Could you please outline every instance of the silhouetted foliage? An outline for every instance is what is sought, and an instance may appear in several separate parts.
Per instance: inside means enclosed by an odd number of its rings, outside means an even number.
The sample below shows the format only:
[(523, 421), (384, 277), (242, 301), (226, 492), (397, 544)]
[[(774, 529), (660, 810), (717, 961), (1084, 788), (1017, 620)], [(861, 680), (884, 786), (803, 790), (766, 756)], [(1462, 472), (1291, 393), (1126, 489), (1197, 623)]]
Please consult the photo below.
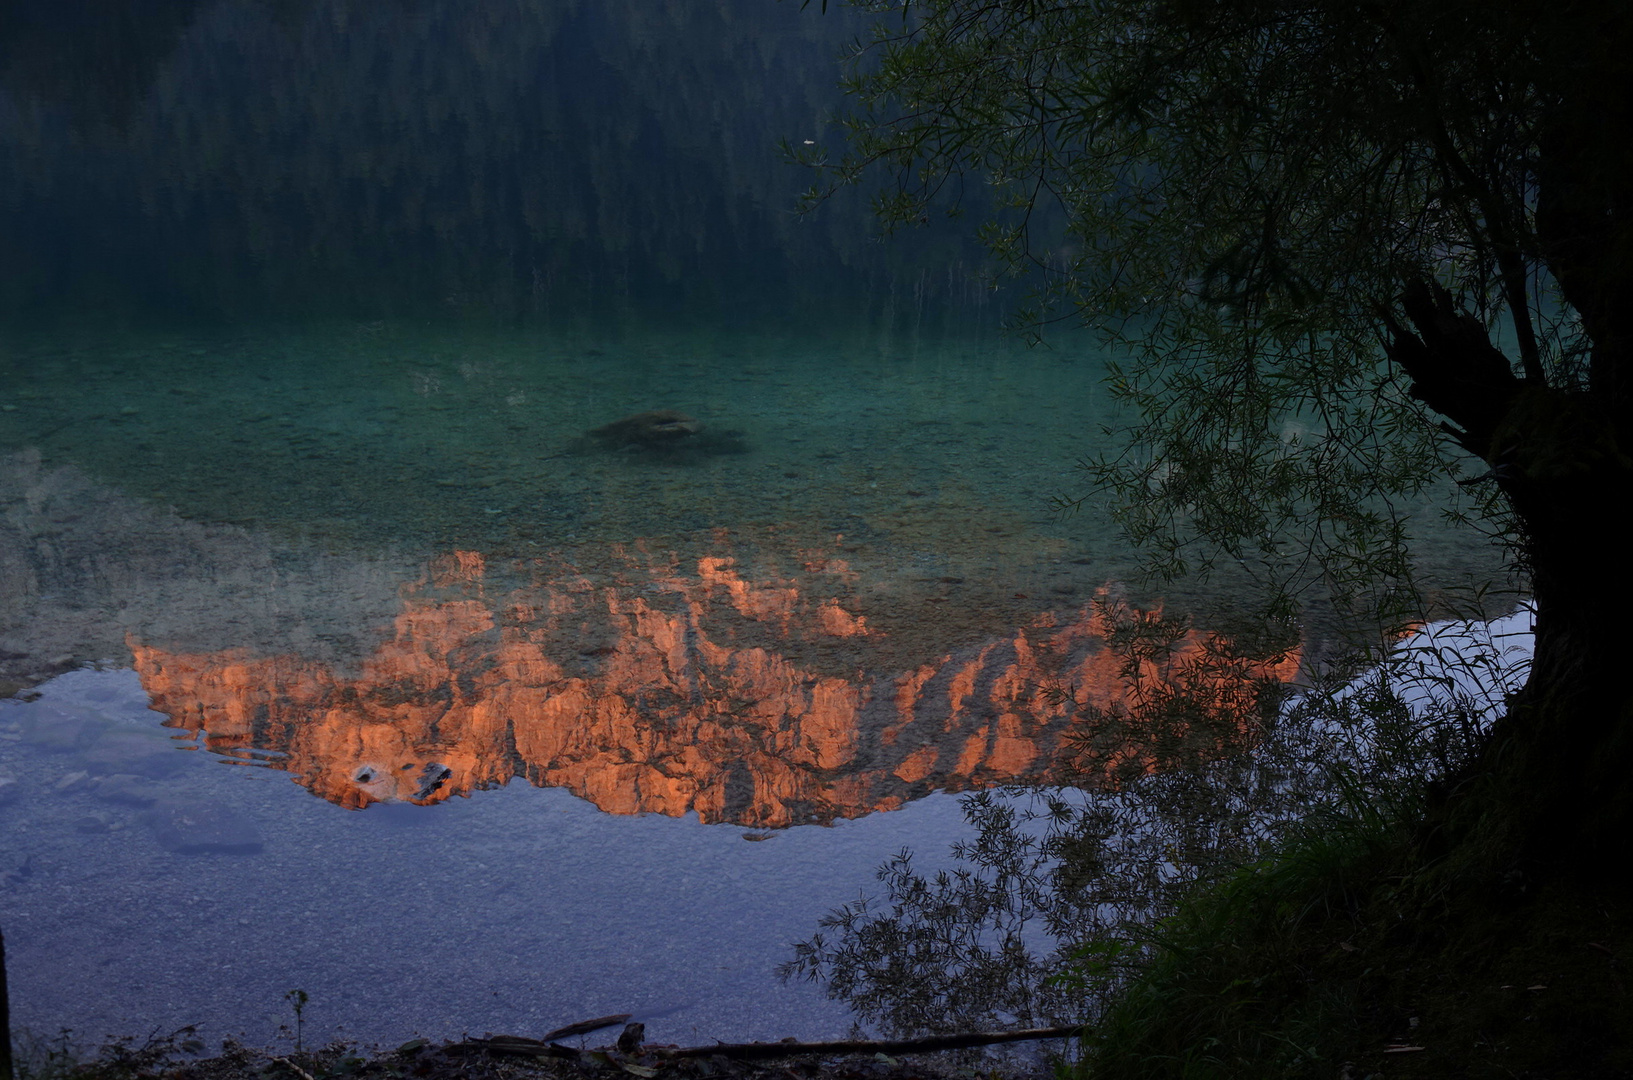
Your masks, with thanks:
[[(1108, 384), (1136, 413), (1120, 452), (1085, 464), (1161, 577), (1208, 570), (1224, 559), (1259, 568), (1285, 614), (1300, 597), (1328, 589), (1349, 609), (1396, 624), (1422, 611), (1410, 573), (1410, 509), (1430, 501), (1502, 539), (1538, 602), (1536, 667), (1457, 801), (1458, 835), (1501, 833), (1496, 847), (1535, 871), (1615, 872), (1633, 808), (1633, 699), (1619, 670), (1620, 624), (1633, 604), (1633, 576), (1604, 510), (1633, 495), (1633, 145), (1624, 135), (1633, 119), (1633, 14), (1605, 0), (1408, 2), (1117, 0), (1102, 3), (930, 1), (862, 4), (878, 21), (848, 83), (857, 100), (845, 156), (806, 155), (825, 175), (815, 195), (880, 171), (889, 179), (879, 208), (889, 223), (917, 222), (975, 185), (997, 188), (1008, 207), (983, 234), (1005, 267), (1036, 284), (1028, 325), (1073, 317), (1101, 330), (1118, 355)], [(1058, 234), (1035, 227), (1051, 213), (1067, 223)]]

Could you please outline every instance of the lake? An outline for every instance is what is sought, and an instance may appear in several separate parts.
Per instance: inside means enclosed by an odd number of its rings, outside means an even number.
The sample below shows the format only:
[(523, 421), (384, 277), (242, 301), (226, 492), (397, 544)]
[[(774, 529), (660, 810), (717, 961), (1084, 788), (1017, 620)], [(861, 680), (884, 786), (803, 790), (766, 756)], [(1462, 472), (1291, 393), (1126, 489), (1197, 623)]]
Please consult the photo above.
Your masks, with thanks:
[[(905, 846), (933, 867), (966, 828), (956, 793), (995, 785), (1048, 786), (1080, 778), (1064, 736), (1080, 704), (1112, 708), (1126, 691), (1107, 630), (1119, 613), (1159, 606), (1196, 616), (1176, 655), (1201, 648), (1242, 587), (1230, 574), (1161, 596), (1133, 585), (1135, 562), (1103, 511), (1057, 514), (1051, 498), (1082, 493), (1076, 466), (1118, 418), (1100, 387), (1102, 356), (1068, 331), (1031, 350), (997, 328), (1007, 297), (984, 289), (975, 252), (950, 224), (878, 244), (863, 199), (841, 198), (808, 218), (791, 212), (802, 179), (776, 145), (832, 134), (834, 57), (856, 24), (758, 0), (363, 4), (306, 0), (115, 4), (108, 20), (39, 0), (0, 37), (0, 690), (0, 877), (15, 1025), (90, 1042), (201, 1023), (206, 1039), (277, 1040), (302, 989), (306, 1042), (542, 1032), (587, 1017), (631, 1011), (656, 1042), (837, 1037), (852, 1023), (844, 1005), (772, 973), (823, 913), (873, 887), (873, 869)], [(1425, 556), (1438, 581), (1489, 572), (1491, 555), (1436, 532)], [(1287, 681), (1329, 630), (1312, 621), (1302, 646), (1255, 673)]]

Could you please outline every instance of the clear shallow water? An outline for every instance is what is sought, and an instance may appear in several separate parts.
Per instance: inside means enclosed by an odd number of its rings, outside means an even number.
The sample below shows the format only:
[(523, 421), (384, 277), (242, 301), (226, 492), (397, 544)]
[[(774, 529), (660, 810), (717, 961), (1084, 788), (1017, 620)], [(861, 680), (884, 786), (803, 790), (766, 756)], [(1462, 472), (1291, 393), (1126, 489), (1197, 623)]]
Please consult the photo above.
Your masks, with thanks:
[[(325, 543), (409, 543), (531, 553), (538, 547), (698, 532), (712, 527), (797, 526), (816, 536), (864, 529), (898, 547), (962, 532), (972, 549), (997, 531), (1045, 527), (1048, 496), (1069, 486), (1083, 436), (1110, 418), (1099, 403), (1098, 364), (1080, 352), (1029, 352), (1010, 342), (977, 339), (930, 344), (887, 336), (806, 338), (747, 333), (634, 333), (613, 337), (442, 331), (360, 324), (288, 335), (126, 338), (67, 344), (59, 337), (8, 341), (7, 397), (0, 436), (9, 445), (38, 445), (50, 457), (88, 462), (96, 474), (193, 516), (315, 535)], [(575, 443), (588, 429), (654, 407), (695, 415), (715, 443), (672, 455), (582, 452)], [(1050, 539), (1094, 543), (1078, 529), (1053, 529)], [(971, 517), (1018, 514), (1015, 526)]]
[[(99, 660), (137, 644), (192, 650), (258, 646), (267, 652), (328, 650), (344, 666), (391, 637), (406, 587), (431, 595), (458, 579), (475, 599), (544, 602), (528, 590), (710, 591), (779, 638), (804, 638), (829, 675), (857, 666), (892, 672), (952, 643), (975, 644), (1058, 608), (1079, 608), (1129, 569), (1105, 520), (1052, 514), (1048, 496), (1075, 486), (1075, 462), (1104, 420), (1093, 355), (1025, 351), (1009, 343), (651, 333), (605, 339), (402, 330), (371, 326), (222, 340), (130, 337), (70, 343), (56, 337), (1, 342), (0, 445), (17, 449), (4, 478), (15, 531), (10, 615), (32, 643), (11, 651)], [(696, 439), (652, 452), (586, 442), (587, 430), (653, 407), (685, 410), (704, 426)], [(61, 612), (101, 604), (106, 619), (79, 618), (76, 641), (60, 632)], [(755, 605), (782, 605), (814, 627), (803, 635)], [(850, 655), (826, 655), (847, 638), (867, 647)], [(163, 603), (140, 598), (164, 582)]]
[[(389, 1041), (487, 1031), (533, 1034), (588, 1016), (634, 1011), (660, 1041), (835, 1036), (850, 1020), (814, 987), (777, 985), (771, 971), (823, 913), (870, 885), (873, 868), (905, 844), (936, 858), (963, 827), (953, 789), (1057, 778), (1063, 710), (1036, 691), (1052, 683), (1104, 704), (1121, 691), (1093, 601), (1128, 595), (1129, 564), (1102, 519), (1048, 511), (1103, 421), (1094, 356), (976, 340), (636, 332), (593, 337), (352, 325), (271, 334), (9, 338), (4, 355), (0, 660), (13, 675), (66, 671), (33, 701), (0, 704), (0, 919), (7, 931), (17, 1022), (41, 1032), (67, 1025), (88, 1039), (192, 1022), (265, 1042), (289, 1018), (283, 992), (309, 992), (308, 1036)], [(655, 451), (595, 445), (587, 430), (654, 407), (682, 410), (704, 425), (699, 438)], [(1205, 614), (1230, 606), (1230, 582), (1172, 601)]]

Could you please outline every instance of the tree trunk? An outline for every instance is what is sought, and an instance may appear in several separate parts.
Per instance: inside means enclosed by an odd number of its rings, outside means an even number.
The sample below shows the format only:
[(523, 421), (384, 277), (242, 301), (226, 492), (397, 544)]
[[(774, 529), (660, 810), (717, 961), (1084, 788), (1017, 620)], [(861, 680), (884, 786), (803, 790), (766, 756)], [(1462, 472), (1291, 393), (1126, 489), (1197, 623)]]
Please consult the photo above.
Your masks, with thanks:
[(1536, 229), (1542, 260), (1580, 321), (1589, 349), (1585, 383), (1573, 391), (1526, 392), (1543, 408), (1511, 407), (1505, 437), (1529, 467), (1501, 481), (1518, 520), (1521, 546), (1538, 608), (1536, 646), (1531, 677), (1495, 733), (1486, 763), (1526, 863), (1603, 877), (1624, 877), (1628, 839), (1633, 833), (1633, 671), (1622, 667), (1627, 620), (1633, 616), (1633, 546), (1614, 516), (1633, 505), (1633, 282), (1633, 158), (1627, 133), (1633, 120), (1633, 81), (1627, 72), (1630, 21), (1617, 5), (1588, 3), (1553, 12), (1551, 67), (1560, 72), (1558, 97), (1538, 139)]
[(1633, 822), (1633, 670), (1622, 668), (1625, 626), (1633, 611), (1633, 544), (1614, 516), (1633, 504), (1633, 139), (1633, 80), (1626, 69), (1633, 24), (1614, 4), (1591, 2), (1538, 12), (1538, 48), (1552, 81), (1552, 104), (1537, 135), (1535, 253), (1580, 321), (1587, 362), (1576, 370), (1558, 361), (1543, 379), (1518, 377), (1478, 320), (1456, 309), (1448, 293), (1432, 285), (1414, 284), (1401, 300), (1412, 332), (1395, 325), (1389, 355), (1414, 381), (1412, 392), (1451, 423), (1446, 428), (1461, 445), (1488, 463), (1513, 512), (1514, 553), (1528, 575), (1537, 607), (1535, 653), (1529, 681), (1494, 729), (1487, 751), (1448, 809), (1459, 837), (1486, 846), (1486, 855), (1523, 871), (1575, 872), (1602, 879), (1624, 877)]
[(1616, 396), (1602, 391), (1554, 389), (1518, 378), (1477, 319), (1456, 310), (1448, 293), (1433, 286), (1417, 285), (1401, 301), (1415, 333), (1396, 326), (1389, 354), (1413, 380), (1413, 393), (1456, 425), (1446, 428), (1458, 442), (1492, 466), (1485, 480), (1500, 485), (1512, 510), (1514, 554), (1528, 574), (1537, 609), (1535, 652), (1529, 680), (1495, 728), (1486, 751), (1450, 806), (1456, 839), (1483, 845), (1483, 858), (1529, 874), (1579, 870), (1595, 876), (1619, 872), (1633, 825), (1633, 680), (1621, 666), (1625, 622), (1633, 611), (1633, 565), (1626, 531), (1612, 523), (1617, 506), (1633, 506), (1633, 460), (1623, 451), (1622, 411), (1605, 406)]
[(1607, 462), (1578, 476), (1539, 483), (1513, 500), (1521, 525), (1537, 610), (1535, 651), (1530, 678), (1495, 729), (1473, 789), (1488, 837), (1509, 848), (1523, 871), (1581, 873), (1598, 879), (1626, 874), (1629, 837), (1633, 837), (1633, 678), (1625, 667), (1627, 623), (1633, 608), (1633, 564), (1623, 530), (1610, 524), (1616, 506), (1633, 506), (1633, 472)]

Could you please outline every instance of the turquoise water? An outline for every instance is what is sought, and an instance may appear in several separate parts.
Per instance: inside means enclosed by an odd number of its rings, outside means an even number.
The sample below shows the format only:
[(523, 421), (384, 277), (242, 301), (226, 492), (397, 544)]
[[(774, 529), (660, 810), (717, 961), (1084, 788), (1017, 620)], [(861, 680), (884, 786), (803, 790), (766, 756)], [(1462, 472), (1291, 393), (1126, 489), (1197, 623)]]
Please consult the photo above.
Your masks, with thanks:
[[(1052, 603), (1081, 603), (1108, 580), (1127, 580), (1130, 565), (1104, 515), (1060, 516), (1049, 506), (1052, 495), (1080, 493), (1076, 463), (1111, 417), (1098, 384), (1099, 359), (1084, 349), (1029, 350), (1005, 339), (931, 341), (860, 334), (823, 340), (761, 333), (628, 333), (603, 337), (433, 330), (362, 324), (256, 336), (13, 339), (3, 353), (6, 392), (0, 446), (38, 449), (44, 468), (71, 466), (88, 479), (185, 520), (237, 526), (294, 549), (415, 562), (458, 549), (480, 552), (496, 569), (506, 560), (561, 559), (585, 570), (605, 569), (614, 545), (639, 544), (688, 558), (721, 551), (775, 575), (804, 550), (830, 549), (868, 579), (856, 591), (868, 617), (910, 636), (928, 598), (955, 601), (937, 616), (976, 637), (999, 632)], [(674, 453), (600, 447), (585, 433), (631, 413), (662, 407), (696, 416), (704, 431)], [(75, 647), (78, 659), (102, 659), (90, 643)]]
[[(30, 446), (186, 516), (234, 523), (344, 546), (404, 544), (506, 551), (694, 532), (716, 526), (793, 526), (820, 533), (860, 522), (880, 544), (907, 546), (1009, 527), (970, 516), (1004, 517), (1045, 543), (1095, 544), (1104, 527), (1051, 523), (1048, 496), (1074, 489), (1073, 462), (1107, 419), (1096, 357), (1080, 348), (1032, 351), (1000, 338), (929, 343), (890, 336), (818, 339), (738, 332), (642, 332), (600, 337), (413, 328), (371, 323), (258, 336), (139, 338), (66, 345), (59, 339), (8, 342), (6, 394), (0, 441)], [(629, 414), (660, 407), (692, 413), (709, 432), (740, 433), (728, 451), (663, 456), (583, 452), (574, 444), (586, 431)]]

